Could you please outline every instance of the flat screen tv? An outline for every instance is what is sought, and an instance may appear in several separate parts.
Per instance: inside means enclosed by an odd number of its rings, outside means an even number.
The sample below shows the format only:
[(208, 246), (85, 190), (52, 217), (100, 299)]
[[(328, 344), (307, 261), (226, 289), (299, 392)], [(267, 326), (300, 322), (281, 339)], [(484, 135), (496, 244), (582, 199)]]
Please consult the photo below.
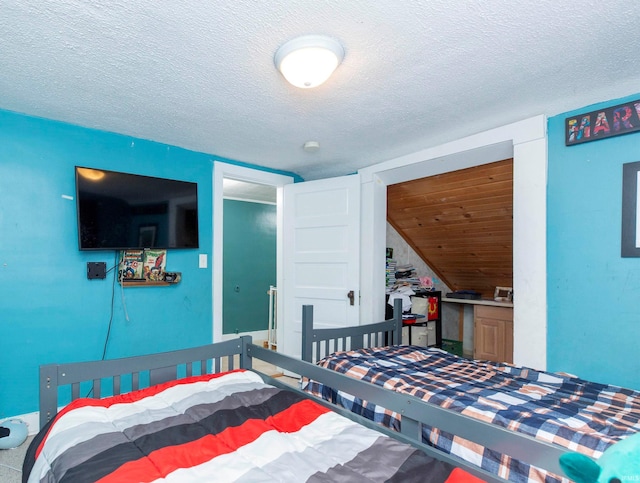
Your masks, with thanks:
[(199, 248), (197, 183), (153, 177), (75, 166), (79, 246), (80, 250), (106, 250)]

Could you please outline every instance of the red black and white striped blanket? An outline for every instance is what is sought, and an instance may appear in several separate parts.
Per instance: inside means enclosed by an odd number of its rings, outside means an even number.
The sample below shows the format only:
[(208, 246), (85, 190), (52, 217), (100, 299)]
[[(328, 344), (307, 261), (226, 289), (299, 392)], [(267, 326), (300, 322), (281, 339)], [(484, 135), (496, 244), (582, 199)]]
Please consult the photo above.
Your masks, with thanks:
[(370, 481), (425, 482), (480, 481), (468, 474), (430, 457), (421, 451), (352, 421), (301, 395), (266, 384), (254, 372), (239, 370), (215, 375), (199, 376), (171, 382), (123, 395), (102, 399), (78, 399), (62, 410), (34, 443), (35, 459), (27, 481), (49, 483), (118, 482), (291, 481)]
[[(600, 384), (561, 374), (538, 371), (506, 364), (468, 360), (440, 350), (413, 346), (394, 346), (335, 353), (318, 362), (320, 366), (399, 392), (412, 395), (439, 406), (556, 444), (598, 458), (609, 445), (640, 431), (640, 392), (611, 385)], [(456, 455), (490, 472), (510, 481), (551, 483), (568, 480), (435, 428), (423, 427), (423, 441), (451, 454)], [(312, 381), (307, 387), (307, 391), (393, 429), (400, 430), (401, 415)]]

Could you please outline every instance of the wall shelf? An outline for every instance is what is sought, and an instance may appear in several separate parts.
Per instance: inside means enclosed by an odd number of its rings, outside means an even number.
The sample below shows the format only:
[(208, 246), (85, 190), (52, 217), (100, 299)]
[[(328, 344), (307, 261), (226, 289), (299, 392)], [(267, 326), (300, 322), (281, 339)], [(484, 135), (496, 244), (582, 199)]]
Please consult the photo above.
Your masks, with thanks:
[(117, 281), (124, 287), (155, 287), (176, 285), (181, 282), (181, 272), (171, 272), (175, 274), (173, 281), (167, 281), (161, 280), (157, 281), (151, 280), (142, 280), (138, 279), (134, 280), (128, 280), (126, 279)]
[(120, 282), (123, 287), (143, 287), (160, 286), (164, 286), (177, 285), (179, 282), (152, 281), (136, 281), (134, 282)]

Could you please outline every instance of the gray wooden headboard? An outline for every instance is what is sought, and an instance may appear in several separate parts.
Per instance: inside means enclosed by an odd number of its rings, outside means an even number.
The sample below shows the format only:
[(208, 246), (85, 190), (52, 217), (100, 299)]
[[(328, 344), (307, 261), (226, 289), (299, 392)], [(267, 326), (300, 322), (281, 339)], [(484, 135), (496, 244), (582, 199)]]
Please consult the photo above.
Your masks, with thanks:
[(332, 328), (313, 328), (313, 305), (303, 305), (302, 322), (302, 360), (314, 363), (332, 353), (343, 350), (354, 350), (364, 348), (401, 344), (402, 316), (402, 301), (397, 298), (394, 302), (394, 318), (385, 321), (369, 324), (350, 327)]

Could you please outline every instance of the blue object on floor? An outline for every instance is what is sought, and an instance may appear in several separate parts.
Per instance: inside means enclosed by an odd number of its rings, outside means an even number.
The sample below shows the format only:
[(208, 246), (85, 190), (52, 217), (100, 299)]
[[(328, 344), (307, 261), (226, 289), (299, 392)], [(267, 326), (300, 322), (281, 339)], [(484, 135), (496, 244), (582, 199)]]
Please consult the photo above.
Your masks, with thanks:
[(18, 447), (25, 441), (28, 435), (27, 425), (23, 421), (16, 419), (5, 421), (0, 425), (0, 449), (9, 449)]

